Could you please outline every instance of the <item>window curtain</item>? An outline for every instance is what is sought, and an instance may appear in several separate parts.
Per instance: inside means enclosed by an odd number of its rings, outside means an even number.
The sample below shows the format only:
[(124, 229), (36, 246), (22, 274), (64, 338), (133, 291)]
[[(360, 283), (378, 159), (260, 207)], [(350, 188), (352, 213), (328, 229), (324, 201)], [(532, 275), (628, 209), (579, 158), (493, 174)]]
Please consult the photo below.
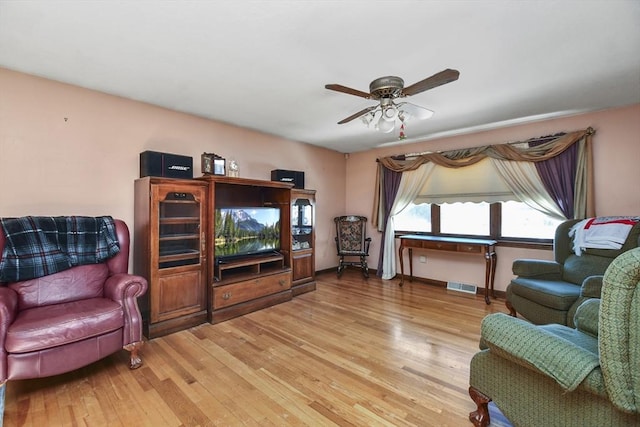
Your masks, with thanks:
[(395, 240), (395, 228), (393, 222), (393, 217), (407, 207), (415, 198), (422, 187), (425, 180), (427, 180), (435, 165), (431, 164), (424, 164), (414, 170), (402, 173), (400, 182), (395, 199), (389, 211), (386, 216), (386, 228), (384, 231), (384, 239), (381, 247), (382, 257), (382, 271), (378, 274), (384, 279), (391, 279), (396, 275)]
[[(382, 233), (381, 241), (384, 242), (386, 233), (387, 219), (395, 201), (402, 176), (402, 173), (393, 171), (378, 165), (378, 173), (382, 174), (381, 179), (382, 181), (380, 191), (381, 202), (380, 205), (383, 209), (383, 216), (385, 219), (383, 226), (378, 228)], [(377, 276), (382, 278), (383, 268), (383, 256), (382, 256), (384, 245), (381, 245), (381, 249), (377, 267)]]
[[(571, 212), (564, 205), (573, 205), (573, 218), (584, 218), (595, 214), (593, 195), (593, 186), (591, 152), (592, 137), (595, 131), (591, 128), (551, 137), (547, 142), (529, 145), (533, 141), (539, 142), (539, 138), (526, 141), (439, 152), (409, 154), (402, 158), (388, 157), (378, 159), (379, 164), (372, 220), (374, 225), (385, 232), (381, 253), (383, 261), (383, 278), (392, 277), (391, 273), (395, 274), (395, 243), (392, 217), (409, 204), (404, 197), (398, 206), (404, 204), (401, 209), (396, 209), (395, 201), (390, 212), (385, 212), (384, 206), (380, 203), (381, 176), (385, 174), (380, 171), (384, 168), (404, 174), (416, 170), (427, 163), (452, 168), (458, 168), (473, 165), (488, 157), (492, 159), (493, 163), (514, 193), (523, 201), (528, 200), (531, 206), (555, 217), (570, 218), (565, 212)], [(550, 192), (545, 186), (557, 189), (559, 185), (541, 177), (534, 164), (555, 158), (574, 146), (577, 151), (577, 160), (573, 180), (574, 194), (572, 202), (565, 190)], [(545, 166), (551, 174), (563, 167), (561, 161), (554, 166), (550, 163)], [(527, 166), (514, 166), (509, 163), (531, 163)], [(396, 198), (401, 197), (399, 188)], [(393, 258), (392, 262), (385, 258)], [(570, 153), (564, 156), (571, 157)]]
[(529, 162), (517, 162), (505, 160), (500, 160), (491, 158), (491, 162), (506, 183), (519, 200), (523, 202), (532, 208), (542, 212), (556, 219), (567, 219), (558, 205), (547, 191), (537, 172), (535, 165)]
[[(555, 157), (535, 163), (536, 170), (547, 191), (556, 203), (566, 218), (574, 218), (574, 212), (575, 189), (576, 183), (575, 179), (578, 165), (578, 144), (572, 144), (569, 148)], [(534, 146), (541, 145), (544, 141), (530, 142), (529, 145)]]

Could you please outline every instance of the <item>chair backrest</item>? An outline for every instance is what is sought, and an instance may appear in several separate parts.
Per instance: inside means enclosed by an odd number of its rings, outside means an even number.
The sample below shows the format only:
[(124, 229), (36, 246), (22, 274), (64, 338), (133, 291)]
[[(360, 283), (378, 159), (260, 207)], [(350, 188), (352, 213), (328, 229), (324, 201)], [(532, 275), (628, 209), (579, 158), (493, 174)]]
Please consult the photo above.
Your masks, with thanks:
[(336, 240), (338, 255), (347, 255), (351, 254), (355, 255), (366, 254), (366, 238), (367, 240), (366, 231), (367, 218), (363, 216), (349, 215), (334, 218), (336, 229)]
[(554, 253), (555, 261), (563, 265), (562, 278), (566, 281), (579, 285), (583, 282), (586, 277), (597, 275), (603, 275), (613, 260), (621, 254), (640, 245), (640, 223), (636, 224), (631, 230), (623, 246), (619, 249), (596, 249), (588, 248), (583, 250), (581, 255), (576, 255), (573, 248), (574, 244), (574, 239), (569, 236), (570, 229), (581, 220), (569, 220), (560, 224), (556, 229), (554, 241)]
[(615, 406), (626, 412), (640, 412), (640, 376), (637, 371), (640, 361), (640, 247), (626, 252), (615, 259), (605, 273), (600, 307), (598, 331), (600, 362), (608, 395)]
[[(106, 279), (115, 274), (128, 272), (129, 244), (129, 231), (127, 225), (122, 220), (115, 220), (116, 235), (120, 248), (120, 252), (102, 264), (81, 265), (50, 275), (29, 280), (14, 282), (5, 284), (18, 293), (18, 308), (22, 310), (34, 307), (61, 303), (103, 296), (103, 287)], [(5, 239), (4, 233), (0, 232), (0, 257), (4, 249)]]

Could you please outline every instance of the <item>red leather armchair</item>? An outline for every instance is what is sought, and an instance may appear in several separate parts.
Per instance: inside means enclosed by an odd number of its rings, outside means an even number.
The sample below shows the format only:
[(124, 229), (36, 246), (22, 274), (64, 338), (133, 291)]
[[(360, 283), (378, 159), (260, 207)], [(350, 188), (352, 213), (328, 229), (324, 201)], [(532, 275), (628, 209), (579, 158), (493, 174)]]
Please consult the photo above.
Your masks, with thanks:
[[(143, 277), (128, 274), (129, 246), (129, 230), (123, 221), (115, 220), (116, 235), (120, 246), (120, 252), (103, 263), (77, 266), (51, 275), (25, 281), (0, 284), (0, 384), (2, 395), (7, 380), (47, 377), (78, 369), (125, 348), (130, 352), (130, 368), (134, 369), (142, 365), (139, 350), (143, 344), (141, 315), (136, 299), (147, 291), (148, 283)], [(5, 244), (5, 236), (0, 228), (0, 257)]]

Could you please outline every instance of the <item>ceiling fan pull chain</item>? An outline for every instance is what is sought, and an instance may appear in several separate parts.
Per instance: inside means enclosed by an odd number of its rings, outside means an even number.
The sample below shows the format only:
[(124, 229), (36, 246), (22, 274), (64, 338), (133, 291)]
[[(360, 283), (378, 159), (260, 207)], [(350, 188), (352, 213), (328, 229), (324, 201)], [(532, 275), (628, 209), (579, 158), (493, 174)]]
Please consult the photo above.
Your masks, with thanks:
[(399, 136), (398, 140), (402, 140), (406, 139), (406, 136), (404, 131), (405, 127), (404, 126), (404, 122), (402, 122), (400, 129)]

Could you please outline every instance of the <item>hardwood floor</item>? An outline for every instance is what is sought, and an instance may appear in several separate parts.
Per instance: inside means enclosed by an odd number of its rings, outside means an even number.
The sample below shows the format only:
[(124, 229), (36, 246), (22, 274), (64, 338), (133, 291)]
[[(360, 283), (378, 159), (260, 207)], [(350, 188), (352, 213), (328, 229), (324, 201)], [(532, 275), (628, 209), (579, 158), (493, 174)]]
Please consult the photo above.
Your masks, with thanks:
[(395, 281), (382, 281), (375, 277), (365, 281), (357, 270), (348, 269), (340, 280), (333, 274), (318, 275), (317, 291), (301, 295), (288, 302), (215, 325), (206, 324), (147, 342), (142, 352), (144, 364), (139, 370), (129, 371), (124, 351), (75, 372), (47, 379), (16, 381), (7, 383), (4, 426), (232, 426), (471, 426), (466, 415), (475, 408), (467, 393), (470, 358), (478, 349), (480, 320), (488, 313), (506, 310), (502, 299), (486, 305), (481, 297), (462, 296), (427, 284), (406, 282), (401, 289)]

